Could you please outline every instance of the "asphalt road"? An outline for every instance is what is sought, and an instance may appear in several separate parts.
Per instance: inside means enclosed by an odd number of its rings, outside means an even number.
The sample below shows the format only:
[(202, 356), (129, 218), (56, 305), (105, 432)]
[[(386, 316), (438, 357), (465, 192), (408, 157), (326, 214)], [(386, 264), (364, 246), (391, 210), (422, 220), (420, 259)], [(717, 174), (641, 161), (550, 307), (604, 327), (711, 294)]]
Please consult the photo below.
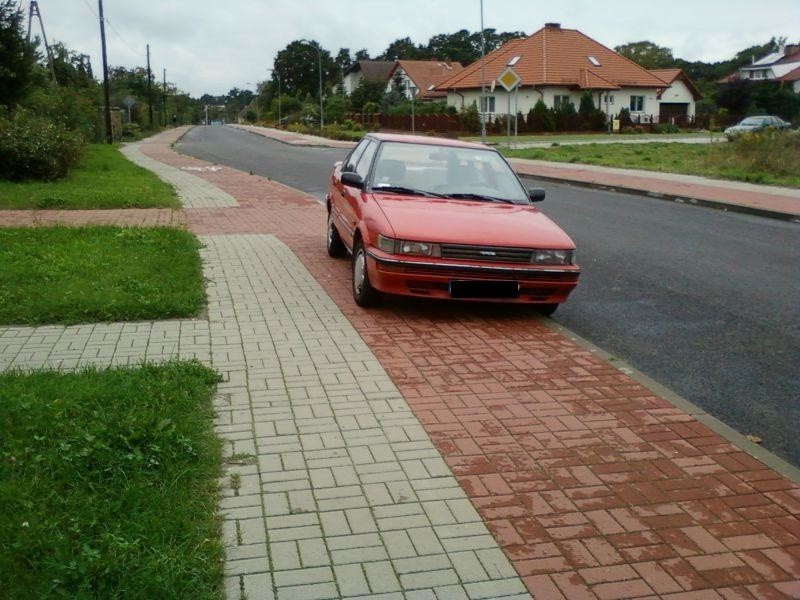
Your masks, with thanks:
[[(583, 272), (580, 284), (567, 303), (554, 314), (554, 320), (632, 365), (742, 433), (760, 436), (765, 447), (800, 467), (800, 225), (792, 223), (667, 202), (646, 197), (540, 182), (548, 197), (540, 207), (574, 238)], [(291, 146), (227, 127), (196, 127), (185, 136), (177, 148), (184, 153), (272, 178), (322, 199), (332, 163), (344, 157), (347, 150)]]

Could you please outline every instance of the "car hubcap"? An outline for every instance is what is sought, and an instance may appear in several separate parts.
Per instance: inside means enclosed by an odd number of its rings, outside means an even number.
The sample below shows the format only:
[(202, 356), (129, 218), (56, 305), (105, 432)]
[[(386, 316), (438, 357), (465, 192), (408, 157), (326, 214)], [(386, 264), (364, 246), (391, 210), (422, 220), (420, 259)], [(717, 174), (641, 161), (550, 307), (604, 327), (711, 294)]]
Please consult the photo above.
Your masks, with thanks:
[(364, 285), (365, 275), (365, 256), (363, 251), (359, 250), (356, 255), (354, 262), (354, 272), (353, 276), (354, 286), (354, 290), (357, 295), (361, 294)]

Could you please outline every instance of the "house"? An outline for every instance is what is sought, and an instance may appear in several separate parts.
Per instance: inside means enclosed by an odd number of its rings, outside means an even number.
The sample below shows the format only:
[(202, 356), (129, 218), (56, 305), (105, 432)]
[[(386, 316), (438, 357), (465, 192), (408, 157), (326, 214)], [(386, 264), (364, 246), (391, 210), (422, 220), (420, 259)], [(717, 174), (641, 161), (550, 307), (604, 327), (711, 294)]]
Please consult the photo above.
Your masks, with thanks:
[(353, 63), (350, 68), (345, 71), (342, 83), (346, 94), (349, 95), (357, 88), (362, 79), (369, 81), (387, 81), (390, 73), (395, 65), (395, 61), (358, 60)]
[(693, 119), (695, 115), (695, 102), (700, 99), (702, 95), (688, 76), (680, 69), (650, 69), (650, 72), (667, 83), (669, 87), (660, 90), (657, 95), (659, 105), (658, 118), (659, 122), (669, 122), (673, 120), (688, 119)]
[(740, 67), (737, 71), (720, 80), (719, 83), (727, 83), (740, 80), (749, 80), (757, 82), (764, 81), (778, 81), (791, 85), (794, 92), (800, 93), (800, 44), (790, 44), (782, 47), (777, 51), (757, 60), (753, 59), (752, 64)]
[(431, 60), (396, 60), (390, 73), (387, 85), (387, 93), (398, 83), (408, 99), (411, 99), (412, 89), (417, 89), (415, 99), (423, 101), (443, 100), (447, 98), (447, 92), (437, 89), (437, 85), (456, 74), (461, 72), (465, 69), (460, 63)]
[[(645, 121), (658, 117), (659, 111), (658, 91), (670, 87), (664, 80), (577, 30), (563, 28), (557, 23), (549, 23), (529, 37), (511, 40), (485, 57), (484, 61), (479, 60), (437, 86), (438, 91), (446, 92), (448, 104), (461, 109), (474, 103), (491, 118), (492, 114), (506, 114), (510, 99), (511, 111), (525, 114), (541, 99), (549, 108), (557, 108), (566, 102), (571, 102), (577, 109), (583, 92), (590, 92), (596, 106), (608, 115), (616, 116), (623, 107), (629, 109), (633, 117)], [(509, 94), (497, 81), (509, 64), (522, 80), (517, 91)], [(481, 102), (482, 82), (486, 90), (485, 97)]]

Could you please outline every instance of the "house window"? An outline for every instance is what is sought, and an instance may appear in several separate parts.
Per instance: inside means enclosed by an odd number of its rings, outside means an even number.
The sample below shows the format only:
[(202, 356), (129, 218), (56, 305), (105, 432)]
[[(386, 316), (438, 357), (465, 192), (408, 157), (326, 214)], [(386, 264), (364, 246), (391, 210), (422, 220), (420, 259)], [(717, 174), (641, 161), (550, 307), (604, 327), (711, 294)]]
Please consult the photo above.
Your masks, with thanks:
[(594, 56), (593, 55), (589, 55), (588, 57), (587, 55), (588, 60), (595, 66), (601, 66), (601, 64), (599, 60)]
[(614, 103), (614, 95), (612, 94), (613, 95), (606, 94), (603, 99), (604, 104), (613, 105)]
[(630, 96), (630, 112), (642, 112), (644, 109), (644, 96)]
[(570, 95), (554, 95), (554, 108), (559, 109), (566, 105), (571, 103)]
[(495, 113), (495, 97), (491, 96), (485, 96), (481, 98), (481, 112), (486, 113)]

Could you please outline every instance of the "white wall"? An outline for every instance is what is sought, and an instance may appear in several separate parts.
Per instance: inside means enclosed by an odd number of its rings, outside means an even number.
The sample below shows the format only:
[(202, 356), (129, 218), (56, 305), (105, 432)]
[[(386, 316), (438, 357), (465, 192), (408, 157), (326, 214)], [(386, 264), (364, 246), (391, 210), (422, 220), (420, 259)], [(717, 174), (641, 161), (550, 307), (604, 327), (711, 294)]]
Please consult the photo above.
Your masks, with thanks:
[(363, 78), (363, 72), (359, 70), (348, 74), (343, 78), (343, 86), (347, 95), (350, 95), (358, 86), (360, 82)]
[[(657, 118), (659, 111), (656, 88), (629, 89), (610, 91), (615, 100), (606, 107), (603, 100), (605, 92), (592, 91), (595, 106), (607, 114), (617, 115), (622, 108), (630, 108), (630, 99), (632, 95), (644, 96), (644, 104), (642, 112), (632, 112), (632, 114), (652, 115)], [(580, 105), (580, 100), (583, 92), (565, 87), (553, 86), (549, 86), (539, 89), (535, 89), (531, 87), (524, 87), (519, 90), (515, 106), (515, 93), (511, 94), (511, 114), (517, 110), (526, 116), (540, 98), (550, 108), (554, 107), (555, 95), (568, 95), (577, 110)], [(469, 107), (473, 102), (479, 107), (480, 90), (460, 90), (459, 94), (451, 90), (447, 94), (447, 104), (455, 107), (459, 110)], [(495, 96), (495, 114), (502, 115), (506, 114), (508, 110), (508, 93), (500, 86), (496, 86), (494, 92), (490, 92), (487, 85), (487, 96)]]
[(672, 83), (672, 85), (663, 92), (659, 103), (687, 103), (688, 107), (687, 116), (692, 117), (695, 115), (695, 103), (693, 95), (683, 81), (677, 80)]

